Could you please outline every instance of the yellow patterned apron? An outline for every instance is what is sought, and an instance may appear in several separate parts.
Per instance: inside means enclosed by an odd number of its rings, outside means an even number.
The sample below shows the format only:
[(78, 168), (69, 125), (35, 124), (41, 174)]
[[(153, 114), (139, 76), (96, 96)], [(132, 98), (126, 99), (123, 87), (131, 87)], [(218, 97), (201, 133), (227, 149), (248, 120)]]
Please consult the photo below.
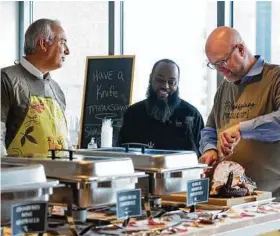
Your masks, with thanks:
[(26, 116), (22, 124), (15, 137), (9, 146), (7, 151), (8, 155), (27, 156), (46, 156), (50, 154), (48, 150), (51, 149), (57, 149), (68, 148), (66, 141), (67, 141), (67, 127), (65, 117), (63, 112), (56, 100), (50, 97), (31, 96), (30, 99), (28, 111)]

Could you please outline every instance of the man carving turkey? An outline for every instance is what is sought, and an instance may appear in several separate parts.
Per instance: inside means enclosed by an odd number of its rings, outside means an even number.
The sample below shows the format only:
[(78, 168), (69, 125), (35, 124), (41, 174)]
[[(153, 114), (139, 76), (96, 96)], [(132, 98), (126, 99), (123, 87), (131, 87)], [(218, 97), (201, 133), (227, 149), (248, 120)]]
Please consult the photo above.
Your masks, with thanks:
[(267, 63), (258, 55), (253, 55), (246, 46), (240, 35), (235, 29), (228, 27), (219, 27), (210, 34), (207, 40), (205, 48), (207, 56), (209, 60), (208, 66), (222, 74), (226, 78), (219, 87), (215, 96), (214, 104), (206, 126), (201, 133), (200, 149), (203, 154), (199, 160), (203, 163), (211, 164), (223, 158), (237, 162), (245, 168), (247, 175), (257, 182), (258, 189), (272, 192), (274, 197), (277, 197), (280, 201), (280, 66)]

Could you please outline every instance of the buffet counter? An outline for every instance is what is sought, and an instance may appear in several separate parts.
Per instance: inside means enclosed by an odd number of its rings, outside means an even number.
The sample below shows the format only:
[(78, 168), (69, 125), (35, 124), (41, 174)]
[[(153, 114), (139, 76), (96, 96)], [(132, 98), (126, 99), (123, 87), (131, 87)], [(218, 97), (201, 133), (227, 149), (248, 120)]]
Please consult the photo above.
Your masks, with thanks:
[[(198, 205), (196, 210), (186, 207), (186, 192), (192, 193), (193, 189), (187, 189), (187, 183), (194, 181), (201, 181), (204, 177), (204, 171), (207, 166), (199, 164), (194, 152), (183, 152), (155, 150), (122, 149), (117, 149), (96, 151), (80, 150), (74, 153), (70, 151), (67, 157), (57, 157), (54, 150), (51, 156), (46, 158), (38, 157), (28, 158), (14, 157), (2, 158), (1, 167), (1, 202), (2, 208), (1, 215), (2, 235), (11, 235), (10, 224), (13, 220), (10, 213), (11, 206), (18, 203), (43, 201), (49, 205), (47, 214), (46, 228), (40, 231), (36, 230), (30, 231), (26, 230), (21, 232), (46, 232), (39, 235), (72, 235), (76, 236), (89, 235), (211, 235), (223, 235), (227, 236), (236, 235), (259, 235), (263, 233), (280, 230), (280, 203), (274, 202), (270, 192), (257, 191), (242, 197), (228, 197), (218, 196), (208, 199), (209, 189), (208, 185), (202, 193), (206, 193), (208, 204), (203, 200), (197, 201)], [(120, 200), (117, 193), (126, 193), (137, 190), (139, 194), (137, 198), (133, 195), (128, 195), (139, 201), (128, 201), (138, 212), (129, 214), (138, 218), (124, 218), (132, 208), (123, 207), (124, 215), (120, 216)], [(231, 188), (232, 184), (229, 184), (228, 190), (234, 193), (235, 189)], [(228, 183), (229, 176), (223, 183)], [(30, 189), (34, 189), (31, 196)], [(21, 218), (27, 217), (24, 213)]]
[[(133, 221), (126, 227), (122, 227), (122, 223), (120, 221), (114, 220), (114, 216), (106, 216), (101, 212), (89, 212), (87, 217), (97, 219), (100, 217), (111, 219), (112, 224), (120, 227), (119, 229), (113, 228), (97, 230), (91, 230), (82, 235), (173, 235), (177, 235), (204, 236), (209, 235), (234, 236), (239, 235), (254, 236), (273, 231), (276, 231), (274, 235), (278, 235), (277, 230), (280, 230), (280, 203), (271, 203), (257, 207), (254, 206), (243, 209), (230, 209), (224, 212), (218, 211), (208, 211), (198, 210), (195, 214), (199, 217), (203, 215), (212, 214), (212, 216), (219, 216), (211, 225), (209, 222), (201, 223), (197, 220), (186, 219), (180, 219), (176, 213), (167, 215), (160, 218), (153, 219), (152, 224), (148, 219)], [(56, 228), (52, 228), (52, 232), (46, 233), (43, 235), (74, 235), (69, 230), (67, 224), (65, 224)], [(82, 232), (86, 225), (76, 224), (77, 232)], [(11, 236), (9, 227), (5, 227), (3, 234), (5, 236)], [(30, 235), (37, 235), (35, 234), (27, 234)]]
[[(202, 217), (205, 219), (205, 215), (211, 214), (212, 216), (221, 215), (210, 224), (210, 222), (199, 222), (199, 220), (183, 219), (179, 220), (176, 214), (172, 217), (163, 217), (159, 219), (153, 219), (157, 223), (162, 223), (166, 224), (159, 227), (150, 225), (148, 220), (137, 221), (132, 227), (127, 227), (127, 230), (119, 229), (113, 232), (109, 232), (118, 235), (124, 234), (125, 231), (131, 232), (140, 230), (139, 235), (144, 235), (140, 233), (142, 229), (143, 234), (147, 230), (156, 234), (160, 233), (162, 235), (166, 234), (187, 235), (199, 235), (203, 236), (210, 235), (220, 235), (227, 236), (240, 235), (253, 236), (268, 232), (280, 230), (280, 203), (273, 203), (262, 206), (254, 206), (243, 209), (243, 208), (230, 209), (222, 213), (219, 211), (209, 211), (199, 210), (195, 213), (199, 218)], [(165, 228), (165, 230), (161, 229)]]

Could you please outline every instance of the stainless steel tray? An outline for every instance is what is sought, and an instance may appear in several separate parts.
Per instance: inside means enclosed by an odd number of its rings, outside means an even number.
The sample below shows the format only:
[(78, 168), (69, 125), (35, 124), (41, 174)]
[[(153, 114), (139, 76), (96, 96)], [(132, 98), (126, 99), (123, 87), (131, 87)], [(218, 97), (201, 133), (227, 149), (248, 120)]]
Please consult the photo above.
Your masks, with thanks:
[(131, 148), (128, 149), (120, 147), (116, 147), (114, 148), (103, 148), (90, 150), (86, 149), (80, 149), (75, 152), (78, 154), (93, 156), (99, 156), (105, 158), (108, 156), (112, 157), (113, 156), (118, 159), (124, 157), (128, 157), (132, 159), (136, 171), (137, 170), (146, 172), (149, 176), (149, 183), (143, 179), (139, 180), (140, 187), (146, 189), (151, 195), (160, 195), (160, 196), (176, 192), (185, 192), (188, 179), (189, 180), (201, 178), (204, 169), (207, 168), (207, 165), (198, 163), (198, 159), (196, 153), (192, 151), (163, 150), (153, 149), (147, 149)]
[(23, 164), (40, 164), (44, 166), (47, 177), (72, 182), (90, 182), (94, 181), (101, 182), (118, 179), (130, 177), (138, 177), (146, 175), (142, 172), (135, 172), (133, 163), (131, 159), (129, 158), (116, 159), (107, 157), (105, 158), (89, 156), (76, 155), (71, 162), (68, 158), (58, 158), (54, 160), (50, 158), (38, 158), (10, 157), (2, 158), (6, 163)]
[(143, 153), (142, 150), (138, 148), (130, 148), (127, 152), (126, 148), (118, 147), (112, 148), (103, 148), (88, 150), (90, 149), (82, 149), (76, 150), (76, 154), (79, 154), (93, 156), (97, 156), (108, 157), (106, 156), (115, 157), (128, 157), (132, 159), (134, 165), (136, 169), (142, 168), (146, 170), (149, 169), (153, 171), (163, 170), (165, 169), (168, 171), (172, 169), (178, 169), (195, 168), (200, 167), (198, 168), (203, 168), (208, 165), (200, 164), (198, 163), (198, 159), (196, 153), (192, 151), (163, 150), (153, 149), (145, 149)]
[(129, 158), (118, 159), (106, 157), (106, 158), (75, 155), (72, 160), (65, 158), (58, 158), (54, 160), (50, 158), (37, 158), (7, 157), (7, 162), (21, 164), (42, 164), (45, 169), (47, 177), (59, 180), (59, 182), (65, 185), (54, 189), (54, 193), (50, 200), (53, 203), (66, 203), (74, 205), (81, 208), (93, 208), (98, 206), (113, 204), (116, 202), (116, 192), (119, 190), (135, 189), (135, 185), (138, 181), (138, 178), (146, 176), (145, 172), (135, 172), (132, 160)]
[(10, 220), (11, 206), (15, 204), (20, 203), (24, 201), (48, 201), (54, 187), (58, 185), (60, 181), (54, 180), (47, 180), (46, 177), (43, 165), (27, 165), (6, 163), (4, 157), (1, 160), (1, 224), (2, 224)]

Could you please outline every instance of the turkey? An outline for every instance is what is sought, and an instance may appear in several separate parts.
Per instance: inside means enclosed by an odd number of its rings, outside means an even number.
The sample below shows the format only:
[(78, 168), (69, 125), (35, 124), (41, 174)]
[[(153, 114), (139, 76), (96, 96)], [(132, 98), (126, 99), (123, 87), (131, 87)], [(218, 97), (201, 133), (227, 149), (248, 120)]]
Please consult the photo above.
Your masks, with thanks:
[(222, 161), (217, 164), (213, 169), (213, 175), (209, 177), (212, 179), (211, 184), (210, 196), (223, 197), (241, 197), (254, 194), (254, 190), (256, 189), (256, 183), (249, 178), (245, 175), (245, 169), (239, 164), (235, 162), (231, 161)]

